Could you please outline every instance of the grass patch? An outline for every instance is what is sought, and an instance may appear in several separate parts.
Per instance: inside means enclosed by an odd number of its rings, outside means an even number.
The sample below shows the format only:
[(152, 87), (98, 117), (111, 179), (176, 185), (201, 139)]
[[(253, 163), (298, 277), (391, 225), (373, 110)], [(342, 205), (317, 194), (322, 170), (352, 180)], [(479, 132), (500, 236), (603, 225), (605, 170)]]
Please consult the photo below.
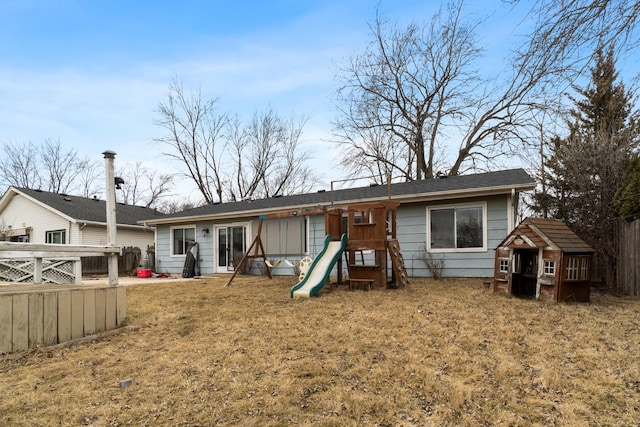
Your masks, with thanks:
[[(268, 426), (299, 425), (351, 426), (477, 425), (636, 425), (640, 416), (640, 301), (594, 293), (590, 304), (551, 304), (494, 295), (478, 280), (412, 280), (410, 287), (398, 290), (348, 291), (345, 287), (325, 288), (317, 298), (290, 300), (288, 294), (294, 278), (238, 277), (228, 289), (225, 278), (195, 282), (132, 286), (128, 288), (128, 326), (116, 334), (106, 334), (91, 342), (0, 356), (0, 425), (243, 425)], [(123, 379), (133, 380), (128, 388), (118, 386)]]

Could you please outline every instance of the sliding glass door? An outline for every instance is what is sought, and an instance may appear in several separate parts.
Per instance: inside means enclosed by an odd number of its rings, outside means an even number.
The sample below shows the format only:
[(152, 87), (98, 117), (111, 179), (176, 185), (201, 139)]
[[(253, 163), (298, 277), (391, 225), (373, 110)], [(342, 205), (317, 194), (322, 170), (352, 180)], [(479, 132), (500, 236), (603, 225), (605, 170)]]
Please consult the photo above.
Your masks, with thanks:
[(216, 272), (229, 272), (234, 270), (235, 263), (239, 262), (246, 251), (246, 243), (247, 225), (237, 225), (231, 226), (216, 227), (216, 254), (215, 252), (216, 264)]

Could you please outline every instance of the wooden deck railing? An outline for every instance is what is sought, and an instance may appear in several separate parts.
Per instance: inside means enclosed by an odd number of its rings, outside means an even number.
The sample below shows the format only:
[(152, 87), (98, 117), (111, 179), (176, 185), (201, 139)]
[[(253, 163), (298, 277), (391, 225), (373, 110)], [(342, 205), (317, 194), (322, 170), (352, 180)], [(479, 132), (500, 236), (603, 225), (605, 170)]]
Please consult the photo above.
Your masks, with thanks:
[[(120, 246), (99, 246), (77, 245), (47, 244), (19, 243), (13, 242), (0, 242), (0, 268), (10, 273), (4, 278), (10, 281), (40, 283), (44, 280), (49, 282), (58, 283), (57, 277), (64, 283), (69, 283), (68, 278), (74, 278), (71, 283), (80, 284), (82, 280), (82, 257), (103, 256), (118, 256), (120, 252)], [(116, 262), (114, 271), (109, 263), (109, 284), (117, 284), (118, 271)], [(61, 267), (66, 263), (71, 263), (71, 268)], [(53, 272), (47, 277), (47, 272)]]

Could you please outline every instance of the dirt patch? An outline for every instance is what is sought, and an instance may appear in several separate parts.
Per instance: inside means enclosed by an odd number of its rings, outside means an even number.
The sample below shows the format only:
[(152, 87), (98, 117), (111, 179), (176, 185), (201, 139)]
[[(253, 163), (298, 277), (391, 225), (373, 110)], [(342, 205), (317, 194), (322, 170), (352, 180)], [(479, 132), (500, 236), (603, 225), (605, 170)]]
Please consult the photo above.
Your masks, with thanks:
[(128, 287), (128, 327), (85, 343), (0, 356), (0, 425), (242, 425), (271, 426), (294, 425), (387, 426), (439, 425), (636, 425), (640, 416), (640, 301), (595, 293), (589, 304), (549, 304), (491, 294), (480, 280), (413, 280), (409, 287), (397, 290), (349, 291), (344, 287), (326, 288), (314, 299), (289, 300), (294, 278), (239, 277), (226, 289), (226, 278), (186, 283), (169, 283)]

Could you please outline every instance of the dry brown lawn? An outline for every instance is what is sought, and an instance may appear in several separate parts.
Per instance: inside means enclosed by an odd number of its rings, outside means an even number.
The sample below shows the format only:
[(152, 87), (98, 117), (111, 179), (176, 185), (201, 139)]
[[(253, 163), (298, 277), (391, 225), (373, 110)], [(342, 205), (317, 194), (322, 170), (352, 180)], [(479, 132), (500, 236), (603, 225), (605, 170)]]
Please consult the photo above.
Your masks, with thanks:
[[(471, 426), (638, 425), (640, 417), (640, 301), (596, 293), (589, 304), (549, 304), (492, 294), (479, 280), (414, 280), (409, 287), (397, 290), (349, 291), (344, 287), (326, 288), (314, 299), (290, 300), (288, 292), (294, 278), (238, 277), (229, 288), (224, 288), (225, 278), (186, 283), (170, 282), (128, 287), (128, 327), (91, 341), (15, 354), (0, 356), (0, 426), (87, 425), (104, 426), (115, 425), (362, 426), (415, 426), (466, 425)], [(120, 380), (132, 379), (130, 387), (120, 387)]]

